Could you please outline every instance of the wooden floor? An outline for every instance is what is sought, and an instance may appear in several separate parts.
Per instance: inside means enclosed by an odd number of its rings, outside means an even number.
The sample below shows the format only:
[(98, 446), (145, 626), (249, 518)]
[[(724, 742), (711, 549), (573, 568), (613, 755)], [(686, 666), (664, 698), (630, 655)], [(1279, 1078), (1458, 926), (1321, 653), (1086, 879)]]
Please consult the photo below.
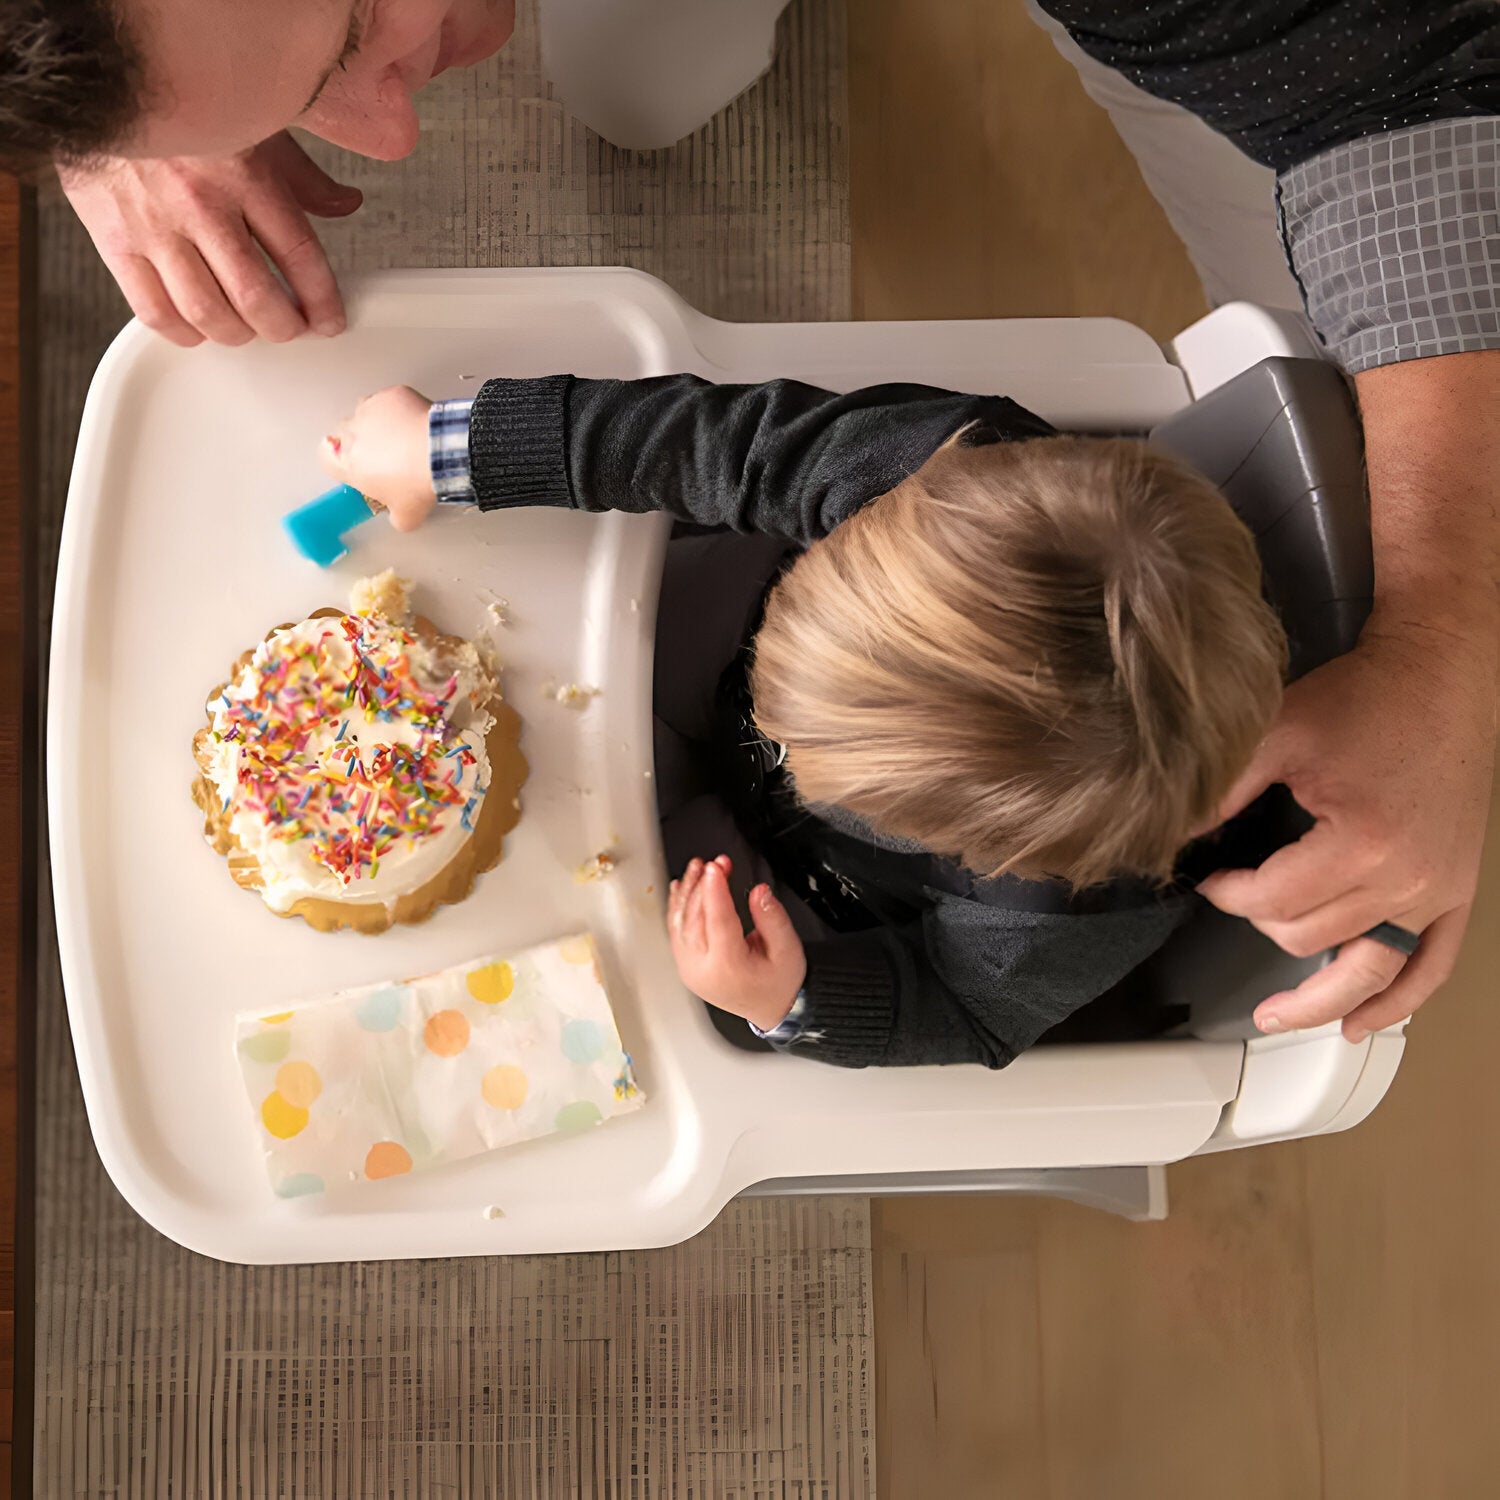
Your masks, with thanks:
[[(889, 1200), (876, 1209), (880, 1500), (1249, 1500), (1475, 1500), (1500, 1493), (1500, 1427), (1492, 1417), (1500, 1376), (1500, 1115), (1495, 1103), (1500, 1052), (1500, 851), (1493, 847), (1461, 971), (1418, 1019), (1393, 1091), (1370, 1120), (1350, 1134), (1203, 1159), (1170, 1170), (1171, 1218), (1139, 1226), (1064, 1204), (1005, 1200)], [(1189, 266), (1110, 128), (1015, 0), (864, 0), (850, 8), (855, 308), (866, 317), (1118, 313), (1165, 337), (1202, 309)]]
[(855, 0), (849, 5), (851, 205), (854, 316), (870, 319), (1052, 315), (1113, 315), (1128, 318), (1160, 338), (1170, 337), (1206, 310), (1186, 253), (1142, 184), (1133, 159), (1046, 37), (1026, 18), (1020, 0)]

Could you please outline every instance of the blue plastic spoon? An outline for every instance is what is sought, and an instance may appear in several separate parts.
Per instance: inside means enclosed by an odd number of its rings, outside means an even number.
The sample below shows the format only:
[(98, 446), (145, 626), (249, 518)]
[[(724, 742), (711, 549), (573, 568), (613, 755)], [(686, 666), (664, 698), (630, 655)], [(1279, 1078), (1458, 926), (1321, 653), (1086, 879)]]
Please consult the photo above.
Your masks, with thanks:
[(340, 485), (286, 514), (283, 518), (284, 529), (302, 555), (322, 567), (329, 567), (348, 553), (345, 536), (357, 526), (373, 518), (375, 513), (359, 491), (348, 485)]

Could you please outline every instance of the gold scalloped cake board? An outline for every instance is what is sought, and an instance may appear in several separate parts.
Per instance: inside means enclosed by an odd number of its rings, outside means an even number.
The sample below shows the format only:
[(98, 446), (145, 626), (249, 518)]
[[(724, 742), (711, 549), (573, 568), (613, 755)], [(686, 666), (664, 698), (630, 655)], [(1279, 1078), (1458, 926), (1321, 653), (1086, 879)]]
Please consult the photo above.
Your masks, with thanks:
[[(331, 932), (346, 928), (373, 936), (399, 924), (415, 925), (429, 919), (439, 906), (466, 900), (479, 876), (493, 868), (502, 857), (504, 836), (516, 826), (521, 814), (520, 793), (529, 769), (519, 747), (520, 717), (497, 693), (483, 706), (495, 718), (485, 742), (491, 777), (472, 833), (448, 863), (424, 885), (391, 903), (345, 902), (313, 897), (302, 898), (277, 916), (300, 918), (319, 931)], [(265, 883), (257, 859), (244, 851), (230, 827), (230, 815), (208, 775), (208, 726), (203, 727), (194, 738), (193, 751), (201, 772), (192, 785), (192, 798), (204, 815), (204, 834), (215, 851), (225, 857), (231, 877), (244, 890), (259, 895)], [(432, 646), (463, 647), (460, 637), (442, 635), (431, 621), (419, 615), (411, 627)], [(212, 704), (252, 661), (254, 650), (247, 650), (236, 660), (227, 681), (216, 686), (207, 698)], [(340, 618), (344, 612), (331, 607), (313, 611), (309, 618)]]
[[(250, 1268), (201, 1260), (153, 1233), (122, 1201), (99, 1166), (78, 1092), (44, 887), (39, 989), (35, 1494), (88, 1500), (679, 1500), (865, 1500), (873, 1494), (873, 1358), (868, 1211), (863, 1198), (737, 1201), (697, 1238), (673, 1249), (613, 1254)], [(659, 276), (704, 312), (730, 320), (833, 319), (849, 317), (843, 0), (796, 0), (782, 21), (773, 71), (694, 136), (661, 154), (617, 152), (572, 122), (540, 77), (535, 12), (523, 2), (518, 39), (492, 65), (451, 73), (420, 97), (423, 147), (409, 162), (387, 166), (315, 149), (367, 194), (361, 214), (318, 224), (338, 266), (631, 264)], [(39, 229), (41, 600), (51, 598), (51, 570), (80, 409), (97, 360), (126, 311), (64, 203), (44, 194)]]

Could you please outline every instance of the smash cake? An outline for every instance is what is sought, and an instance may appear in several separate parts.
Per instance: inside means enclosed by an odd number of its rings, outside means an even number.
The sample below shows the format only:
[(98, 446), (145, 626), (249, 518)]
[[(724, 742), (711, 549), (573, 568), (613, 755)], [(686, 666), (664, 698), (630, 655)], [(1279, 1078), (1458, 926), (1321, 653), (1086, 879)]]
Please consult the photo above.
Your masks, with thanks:
[(355, 585), (349, 610), (320, 609), (304, 620), (276, 628), (240, 658), (207, 703), (208, 723), (196, 734), (194, 800), (205, 815), (205, 836), (241, 887), (256, 892), (274, 914), (300, 917), (322, 932), (346, 926), (368, 934), (427, 919), (439, 905), (464, 900), (478, 875), (494, 866), (519, 815), (519, 790), (528, 770), (518, 748), (519, 719), (501, 696), (496, 668), (475, 642), (441, 632), (410, 609), (408, 583), (389, 572)]

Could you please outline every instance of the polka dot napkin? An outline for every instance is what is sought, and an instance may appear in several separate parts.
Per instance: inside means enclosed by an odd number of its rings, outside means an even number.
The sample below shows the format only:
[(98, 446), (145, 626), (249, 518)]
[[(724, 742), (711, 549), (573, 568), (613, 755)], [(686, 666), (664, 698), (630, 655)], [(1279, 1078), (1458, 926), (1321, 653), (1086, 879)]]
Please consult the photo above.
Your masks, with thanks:
[(645, 1099), (636, 1085), (601, 981), (591, 937), (581, 934), (510, 957), (489, 956), (424, 977), (348, 991), (277, 1014), (242, 1016), (237, 1020), (237, 1051), (273, 1187), (283, 1198), (321, 1192), (329, 1183), (392, 1177), (549, 1134), (586, 1128), (639, 1108)]

